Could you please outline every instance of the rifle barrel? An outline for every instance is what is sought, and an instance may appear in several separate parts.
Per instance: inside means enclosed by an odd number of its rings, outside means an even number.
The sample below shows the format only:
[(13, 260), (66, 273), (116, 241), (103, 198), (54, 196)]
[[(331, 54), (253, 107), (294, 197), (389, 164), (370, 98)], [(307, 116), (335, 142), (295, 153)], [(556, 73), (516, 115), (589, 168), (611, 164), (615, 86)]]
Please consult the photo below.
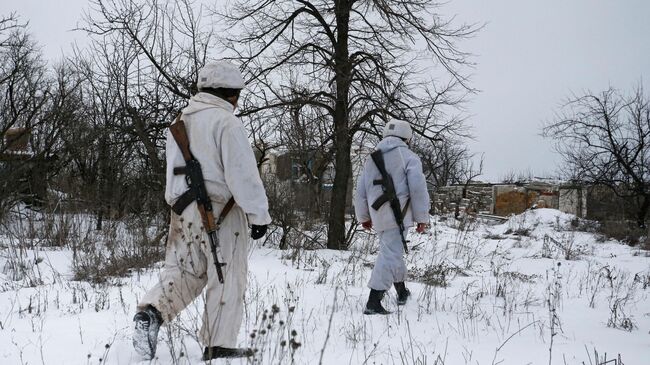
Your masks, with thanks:
[(225, 264), (219, 262), (216, 248), (219, 244), (218, 234), (217, 230), (209, 233), (208, 237), (209, 235), (212, 256), (215, 264), (216, 269), (219, 282), (223, 284), (224, 282), (224, 278), (222, 268)]

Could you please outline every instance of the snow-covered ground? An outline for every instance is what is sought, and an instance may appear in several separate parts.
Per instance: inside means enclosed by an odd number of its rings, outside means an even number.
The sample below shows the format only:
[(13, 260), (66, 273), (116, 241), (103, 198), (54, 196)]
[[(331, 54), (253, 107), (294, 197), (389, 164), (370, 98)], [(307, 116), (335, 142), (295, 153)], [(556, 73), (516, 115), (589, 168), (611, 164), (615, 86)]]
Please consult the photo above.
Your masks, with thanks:
[[(396, 312), (387, 316), (363, 316), (362, 311), (368, 292), (366, 285), (378, 247), (374, 236), (360, 233), (350, 251), (274, 249), (257, 241), (250, 255), (249, 286), (240, 343), (258, 349), (255, 359), (230, 361), (230, 363), (299, 364), (598, 364), (620, 357), (624, 364), (650, 364), (650, 258), (647, 252), (606, 240), (593, 233), (577, 231), (574, 217), (553, 210), (541, 209), (515, 216), (502, 225), (434, 219), (430, 233), (410, 236), (411, 253), (406, 257), (411, 276), (407, 284), (414, 296), (404, 307), (397, 307), (394, 290), (384, 300), (385, 307)], [(0, 364), (115, 364), (146, 363), (132, 349), (130, 337), (136, 300), (154, 283), (160, 266), (100, 285), (72, 280), (72, 249), (44, 247), (15, 235), (16, 230), (6, 226), (0, 230)], [(196, 338), (202, 306), (199, 300), (160, 333), (157, 356), (151, 364), (199, 364), (202, 350)], [(20, 242), (27, 248), (15, 249)]]

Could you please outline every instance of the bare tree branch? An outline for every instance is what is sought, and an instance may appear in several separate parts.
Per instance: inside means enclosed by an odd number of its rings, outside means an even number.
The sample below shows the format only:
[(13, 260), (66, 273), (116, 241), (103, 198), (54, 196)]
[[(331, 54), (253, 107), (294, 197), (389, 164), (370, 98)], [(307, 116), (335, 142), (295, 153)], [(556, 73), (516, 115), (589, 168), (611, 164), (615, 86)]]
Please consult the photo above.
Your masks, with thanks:
[(557, 115), (556, 120), (546, 125), (543, 130), (543, 135), (556, 141), (555, 148), (564, 158), (569, 178), (592, 184), (607, 186), (619, 196), (639, 199), (640, 203), (637, 209), (637, 224), (644, 228), (650, 206), (650, 101), (645, 97), (642, 87), (638, 86), (629, 97), (612, 88), (598, 94), (588, 92), (584, 95), (570, 99), (566, 104), (562, 113)]

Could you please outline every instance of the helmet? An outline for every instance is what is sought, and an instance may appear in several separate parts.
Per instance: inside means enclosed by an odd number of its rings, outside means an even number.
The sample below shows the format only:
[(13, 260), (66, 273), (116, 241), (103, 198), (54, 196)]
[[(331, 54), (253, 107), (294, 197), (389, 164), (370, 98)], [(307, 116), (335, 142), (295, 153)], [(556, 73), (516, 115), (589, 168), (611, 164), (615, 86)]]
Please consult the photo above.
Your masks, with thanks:
[(198, 76), (197, 87), (199, 90), (207, 88), (218, 88), (241, 89), (245, 88), (245, 85), (243, 77), (238, 67), (226, 61), (218, 61), (204, 65), (199, 71)]
[(412, 135), (412, 130), (409, 123), (405, 121), (395, 119), (391, 119), (385, 126), (383, 132), (383, 137), (394, 136), (407, 140), (407, 141), (411, 139)]

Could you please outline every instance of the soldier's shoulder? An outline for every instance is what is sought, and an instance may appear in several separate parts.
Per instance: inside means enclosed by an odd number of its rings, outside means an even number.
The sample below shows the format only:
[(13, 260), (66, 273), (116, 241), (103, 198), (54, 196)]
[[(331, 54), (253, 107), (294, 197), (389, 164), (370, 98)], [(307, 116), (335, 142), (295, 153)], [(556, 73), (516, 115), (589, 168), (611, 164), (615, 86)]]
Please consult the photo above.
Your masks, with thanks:
[(230, 112), (223, 110), (217, 109), (213, 109), (214, 116), (224, 127), (228, 127), (241, 126), (242, 124), (239, 118)]
[(413, 151), (409, 148), (406, 148), (406, 153), (408, 157), (416, 160), (419, 161), (421, 160), (419, 155), (418, 155)]

